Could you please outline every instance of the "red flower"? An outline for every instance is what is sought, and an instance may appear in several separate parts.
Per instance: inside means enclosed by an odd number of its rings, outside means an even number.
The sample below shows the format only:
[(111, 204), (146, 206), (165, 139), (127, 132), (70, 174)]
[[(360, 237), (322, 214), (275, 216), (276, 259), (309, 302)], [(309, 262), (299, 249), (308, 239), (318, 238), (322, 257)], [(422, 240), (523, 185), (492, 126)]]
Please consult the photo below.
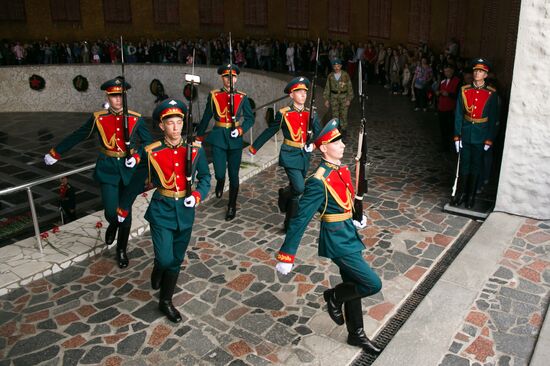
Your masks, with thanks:
[(142, 195), (142, 197), (146, 198), (147, 196), (148, 198), (148, 193), (147, 192), (143, 192)]
[(98, 221), (95, 226), (98, 230), (99, 229), (103, 227), (103, 225), (101, 221)]
[(55, 234), (59, 232), (60, 230), (59, 226), (54, 226), (52, 229), (52, 233)]
[(42, 239), (47, 239), (49, 235), (47, 231), (42, 233), (41, 232), (40, 237)]

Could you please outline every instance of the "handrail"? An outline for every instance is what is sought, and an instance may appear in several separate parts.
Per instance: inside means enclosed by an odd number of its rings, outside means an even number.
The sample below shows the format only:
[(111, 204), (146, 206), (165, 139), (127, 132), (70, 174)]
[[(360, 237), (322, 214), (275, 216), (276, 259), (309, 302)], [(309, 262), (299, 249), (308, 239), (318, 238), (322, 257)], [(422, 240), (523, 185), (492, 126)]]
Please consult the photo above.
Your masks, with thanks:
[[(43, 249), (35, 206), (31, 188), (35, 186), (50, 182), (61, 178), (65, 176), (69, 176), (75, 174), (94, 168), (96, 164), (92, 164), (86, 165), (69, 171), (60, 173), (52, 176), (32, 181), (21, 185), (0, 190), (0, 196), (6, 195), (23, 190), (27, 190), (27, 193), (32, 216), (33, 224), (36, 238), (39, 248), (41, 254)], [(284, 95), (253, 109), (253, 113), (268, 106), (273, 105), (289, 96)]]

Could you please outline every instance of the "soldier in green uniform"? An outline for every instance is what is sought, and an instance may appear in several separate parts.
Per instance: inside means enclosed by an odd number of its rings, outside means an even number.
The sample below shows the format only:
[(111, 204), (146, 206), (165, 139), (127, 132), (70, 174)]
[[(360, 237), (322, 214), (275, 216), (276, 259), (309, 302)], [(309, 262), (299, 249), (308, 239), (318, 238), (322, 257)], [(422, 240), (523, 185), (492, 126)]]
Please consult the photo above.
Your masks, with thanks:
[[(236, 90), (230, 91), (230, 73), (232, 77), (232, 84), (235, 85), (237, 81), (237, 75), (241, 72), (237, 66), (228, 64), (219, 67), (217, 71), (222, 78), (223, 88), (212, 90), (208, 96), (205, 110), (197, 131), (197, 140), (202, 141), (204, 140), (212, 146), (213, 163), (217, 182), (215, 192), (219, 199), (222, 195), (225, 182), (226, 166), (228, 171), (229, 181), (229, 198), (228, 207), (225, 219), (227, 221), (234, 219), (236, 212), (236, 204), (239, 187), (239, 173), (242, 156), (243, 142), (242, 136), (254, 125), (254, 116), (248, 98), (245, 93)], [(215, 124), (211, 132), (204, 138), (209, 122), (213, 116)], [(233, 100), (233, 109), (232, 114), (229, 107), (232, 98)], [(235, 126), (234, 130), (231, 115), (235, 117)]]
[(348, 110), (354, 95), (350, 76), (346, 71), (342, 70), (342, 63), (339, 58), (332, 61), (333, 72), (328, 75), (323, 95), (325, 102), (325, 106), (332, 109), (332, 117), (338, 119), (339, 119), (341, 132), (345, 139), (346, 134)]
[(292, 101), (290, 105), (279, 110), (276, 115), (274, 120), (259, 136), (249, 148), (250, 154), (254, 154), (281, 128), (283, 132), (284, 141), (281, 147), (279, 157), (279, 166), (284, 168), (291, 186), (279, 189), (279, 207), (282, 212), (286, 212), (284, 227), (285, 232), (290, 218), (296, 214), (299, 198), (304, 191), (305, 179), (309, 166), (310, 156), (314, 146), (312, 142), (307, 141), (307, 133), (310, 128), (312, 132), (312, 141), (321, 129), (319, 120), (316, 113), (314, 113), (312, 126), (308, 126), (310, 115), (309, 109), (305, 107), (310, 81), (304, 77), (296, 77), (286, 85), (284, 92), (289, 95)]
[(345, 146), (341, 139), (337, 121), (333, 119), (323, 129), (314, 143), (322, 154), (323, 160), (314, 175), (307, 179), (304, 193), (300, 200), (298, 215), (291, 220), (284, 242), (276, 257), (277, 261), (276, 270), (284, 275), (288, 274), (292, 269), (298, 247), (306, 228), (316, 212), (320, 213), (321, 222), (318, 255), (331, 259), (339, 268), (343, 282), (331, 289), (326, 290), (323, 295), (327, 303), (327, 310), (331, 318), (339, 325), (346, 323), (348, 334), (347, 344), (361, 347), (366, 351), (379, 353), (380, 349), (369, 340), (364, 331), (361, 298), (375, 294), (381, 290), (381, 281), (377, 274), (373, 271), (362, 256), (363, 244), (353, 222), (352, 216), (354, 192), (350, 169), (341, 164)]
[[(181, 321), (181, 315), (172, 303), (172, 298), (186, 250), (190, 239), (195, 216), (195, 208), (206, 196), (210, 188), (210, 174), (207, 159), (199, 141), (189, 147), (182, 136), (183, 122), (187, 109), (184, 103), (178, 100), (168, 99), (158, 105), (153, 112), (153, 120), (158, 122), (164, 133), (164, 140), (155, 142), (147, 146), (142, 153), (147, 161), (149, 173), (149, 179), (157, 188), (153, 195), (149, 206), (145, 214), (145, 218), (150, 224), (151, 233), (155, 254), (154, 265), (151, 277), (152, 289), (160, 289), (159, 302), (159, 310), (165, 314), (170, 321), (175, 322)], [(192, 166), (191, 177), (197, 179), (196, 188), (190, 194), (186, 194), (186, 156), (188, 147), (192, 148)], [(118, 210), (122, 220), (130, 207), (127, 203)]]
[(480, 58), (473, 61), (473, 83), (462, 86), (458, 99), (455, 117), (454, 139), (456, 152), (460, 154), (459, 179), (458, 191), (451, 203), (457, 206), (465, 202), (466, 208), (474, 207), (477, 184), (483, 168), (484, 151), (490, 150), (496, 137), (496, 125), (498, 117), (498, 97), (496, 89), (486, 84), (485, 80), (491, 67), (487, 60)]
[[(64, 139), (44, 156), (44, 160), (47, 165), (51, 165), (55, 163), (67, 152), (80, 142), (96, 133), (99, 141), (99, 153), (94, 174), (94, 179), (100, 183), (105, 216), (109, 224), (106, 232), (105, 241), (107, 245), (113, 244), (118, 229), (117, 249), (116, 251), (119, 268), (128, 267), (128, 260), (126, 252), (131, 225), (131, 217), (119, 226), (116, 211), (120, 201), (120, 197), (129, 189), (135, 190), (135, 185), (142, 186), (146, 177), (135, 172), (134, 166), (124, 160), (127, 154), (124, 138), (124, 123), (122, 99), (122, 81), (117, 78), (107, 81), (100, 86), (106, 93), (110, 108), (93, 113), (82, 126)], [(130, 154), (137, 154), (134, 149), (138, 140), (142, 144), (149, 144), (152, 140), (144, 120), (138, 112), (128, 111), (128, 123), (130, 142)], [(132, 86), (125, 82), (125, 89), (129, 90)]]

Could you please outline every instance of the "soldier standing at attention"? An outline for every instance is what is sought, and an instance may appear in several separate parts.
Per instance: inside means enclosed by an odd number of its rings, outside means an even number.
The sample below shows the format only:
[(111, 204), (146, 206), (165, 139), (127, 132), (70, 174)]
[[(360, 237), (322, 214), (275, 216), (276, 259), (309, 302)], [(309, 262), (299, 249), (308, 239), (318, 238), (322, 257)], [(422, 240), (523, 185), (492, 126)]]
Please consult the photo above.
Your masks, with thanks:
[[(117, 247), (116, 251), (118, 264), (121, 269), (128, 266), (128, 260), (126, 252), (131, 225), (131, 217), (119, 226), (116, 212), (121, 197), (125, 190), (132, 189), (138, 193), (134, 186), (143, 185), (145, 177), (140, 174), (134, 174), (134, 169), (139, 155), (134, 150), (138, 138), (141, 144), (150, 144), (152, 139), (144, 120), (138, 112), (128, 111), (128, 133), (130, 140), (130, 154), (136, 156), (134, 160), (125, 160), (127, 153), (124, 137), (123, 94), (122, 79), (116, 78), (102, 84), (100, 89), (106, 92), (109, 108), (93, 113), (82, 126), (64, 139), (44, 156), (44, 160), (47, 165), (55, 164), (62, 156), (80, 142), (90, 137), (93, 133), (97, 133), (99, 142), (99, 154), (95, 168), (94, 177), (100, 184), (105, 217), (109, 224), (105, 237), (105, 242), (108, 246), (113, 243), (118, 229)], [(129, 90), (131, 86), (125, 82), (125, 90)], [(136, 198), (134, 194), (132, 201)]]
[(289, 187), (279, 189), (279, 207), (282, 212), (286, 212), (284, 227), (285, 232), (290, 219), (296, 214), (298, 207), (298, 201), (304, 190), (306, 176), (309, 166), (310, 156), (314, 147), (313, 143), (307, 144), (307, 131), (311, 127), (314, 138), (321, 130), (319, 119), (315, 113), (313, 117), (313, 126), (308, 126), (310, 114), (309, 109), (305, 107), (310, 81), (304, 77), (296, 77), (289, 82), (283, 92), (289, 95), (292, 101), (290, 105), (279, 110), (274, 120), (259, 136), (249, 148), (250, 154), (254, 154), (281, 128), (283, 132), (284, 141), (281, 147), (279, 158), (279, 166), (284, 168), (290, 183)]
[(487, 60), (480, 58), (473, 61), (473, 83), (462, 86), (458, 98), (455, 118), (454, 139), (456, 152), (460, 154), (459, 180), (458, 191), (452, 204), (457, 206), (465, 202), (468, 209), (474, 206), (478, 178), (482, 175), (484, 151), (488, 151), (492, 146), (496, 135), (496, 125), (498, 117), (498, 97), (496, 89), (486, 84), (485, 80), (491, 67)]
[[(190, 147), (186, 143), (181, 134), (187, 109), (184, 103), (178, 100), (168, 99), (158, 104), (153, 113), (153, 120), (158, 122), (161, 129), (164, 133), (164, 140), (155, 142), (145, 147), (143, 155), (147, 161), (149, 173), (149, 180), (157, 187), (144, 217), (150, 224), (151, 233), (155, 256), (153, 270), (151, 274), (151, 284), (153, 289), (160, 289), (159, 302), (159, 310), (166, 315), (169, 320), (176, 323), (181, 321), (181, 315), (171, 302), (181, 267), (190, 238), (195, 216), (195, 208), (206, 196), (210, 188), (210, 174), (207, 159), (200, 142), (196, 142)], [(188, 148), (192, 149), (192, 164), (191, 177), (197, 179), (196, 189), (188, 195), (186, 191), (186, 156)], [(120, 221), (130, 207), (127, 203), (119, 209)]]
[(332, 118), (339, 119), (342, 136), (344, 139), (346, 136), (348, 110), (353, 98), (353, 91), (351, 79), (348, 73), (342, 69), (342, 64), (341, 60), (337, 58), (332, 61), (333, 72), (328, 75), (323, 95), (325, 102), (325, 106), (332, 109)]
[[(382, 286), (380, 278), (370, 267), (362, 256), (363, 244), (352, 219), (353, 201), (355, 195), (350, 171), (347, 166), (341, 164), (345, 146), (341, 139), (337, 121), (332, 119), (323, 129), (314, 144), (320, 150), (323, 159), (317, 171), (307, 180), (304, 193), (300, 200), (298, 215), (291, 220), (284, 242), (276, 257), (277, 261), (276, 270), (284, 275), (288, 274), (292, 269), (298, 247), (306, 228), (316, 212), (320, 213), (321, 222), (318, 252), (320, 256), (330, 258), (339, 268), (343, 282), (331, 289), (326, 290), (323, 295), (327, 305), (327, 310), (333, 321), (340, 325), (346, 323), (348, 334), (347, 344), (361, 347), (366, 351), (379, 353), (380, 349), (369, 340), (364, 331), (361, 298), (373, 295), (380, 291)], [(344, 315), (341, 309), (344, 305)]]
[[(212, 147), (213, 162), (216, 181), (215, 195), (218, 199), (222, 196), (225, 183), (226, 166), (228, 171), (229, 181), (229, 201), (225, 220), (230, 221), (236, 217), (236, 204), (239, 187), (239, 174), (243, 145), (243, 136), (254, 123), (254, 116), (248, 98), (245, 93), (235, 90), (231, 90), (231, 85), (235, 85), (240, 71), (237, 65), (221, 65), (217, 71), (221, 77), (224, 86), (220, 89), (212, 90), (208, 96), (204, 113), (197, 130), (197, 140), (209, 143)], [(215, 124), (212, 130), (205, 139), (204, 136), (210, 120), (214, 116)], [(229, 111), (230, 99), (233, 92), (233, 111)], [(231, 115), (235, 117), (235, 125), (233, 126)], [(232, 74), (232, 80), (229, 79)]]

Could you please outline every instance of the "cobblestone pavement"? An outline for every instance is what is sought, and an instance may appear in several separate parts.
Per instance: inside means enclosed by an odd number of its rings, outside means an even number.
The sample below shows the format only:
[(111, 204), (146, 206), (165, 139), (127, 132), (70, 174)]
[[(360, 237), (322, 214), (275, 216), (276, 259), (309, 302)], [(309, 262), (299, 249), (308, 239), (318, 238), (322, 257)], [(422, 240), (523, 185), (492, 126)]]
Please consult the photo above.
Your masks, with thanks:
[[(64, 364), (145, 365), (199, 364), (264, 365), (269, 363), (346, 365), (360, 351), (345, 344), (345, 327), (337, 327), (326, 314), (322, 291), (340, 281), (337, 269), (330, 261), (317, 256), (318, 222), (314, 220), (306, 232), (297, 255), (297, 266), (289, 276), (281, 276), (274, 271), (274, 254), (285, 238), (281, 230), (283, 217), (276, 209), (277, 189), (286, 183), (283, 171), (274, 165), (242, 185), (237, 218), (229, 223), (223, 221), (228, 197), (209, 200), (198, 209), (194, 233), (179, 281), (174, 303), (183, 314), (183, 323), (176, 325), (170, 323), (156, 310), (158, 293), (150, 289), (149, 279), (153, 255), (151, 240), (148, 233), (130, 242), (130, 267), (120, 271), (113, 261), (113, 250), (75, 265), (51, 276), (31, 283), (0, 298), (0, 365)], [(373, 337), (467, 226), (471, 220), (441, 212), (441, 208), (448, 198), (453, 165), (447, 156), (437, 153), (435, 118), (431, 113), (412, 114), (410, 104), (401, 97), (388, 95), (384, 89), (373, 88), (368, 106), (370, 156), (371, 166), (368, 198), (368, 227), (361, 231), (366, 248), (364, 255), (383, 280), (383, 292), (363, 300), (366, 332)], [(356, 142), (351, 140), (344, 160), (350, 164)], [(357, 120), (356, 106), (350, 118)]]
[(527, 219), (517, 232), (510, 246), (500, 258), (499, 267), (485, 284), (461, 327), (457, 332), (447, 354), (442, 359), (440, 366), (523, 365), (528, 365), (550, 300), (550, 222)]

